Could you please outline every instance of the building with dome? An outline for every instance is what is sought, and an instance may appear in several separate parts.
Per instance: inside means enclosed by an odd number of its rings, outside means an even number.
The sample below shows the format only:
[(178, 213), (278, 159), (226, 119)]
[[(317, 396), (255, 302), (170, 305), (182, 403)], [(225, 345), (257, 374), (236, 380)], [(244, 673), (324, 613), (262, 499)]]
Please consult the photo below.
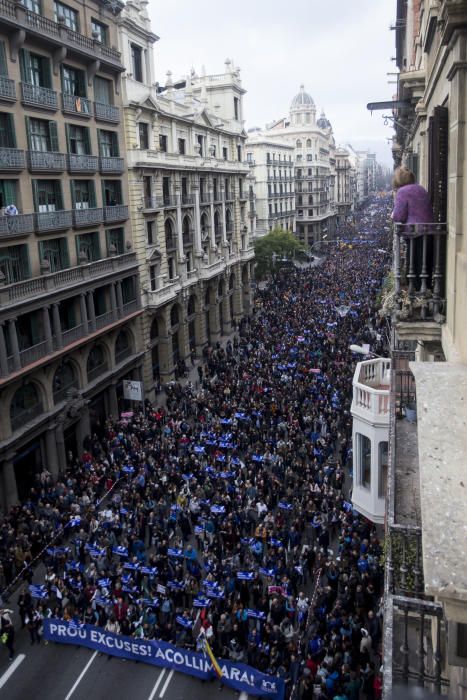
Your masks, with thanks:
[(293, 147), (295, 190), (295, 229), (297, 237), (305, 244), (310, 246), (318, 244), (324, 239), (331, 239), (335, 231), (337, 209), (335, 193), (336, 189), (336, 174), (335, 143), (331, 124), (324, 112), (320, 111), (318, 117), (315, 103), (311, 95), (306, 90), (302, 84), (299, 91), (292, 100), (288, 117), (268, 125), (263, 135), (267, 140), (287, 143)]

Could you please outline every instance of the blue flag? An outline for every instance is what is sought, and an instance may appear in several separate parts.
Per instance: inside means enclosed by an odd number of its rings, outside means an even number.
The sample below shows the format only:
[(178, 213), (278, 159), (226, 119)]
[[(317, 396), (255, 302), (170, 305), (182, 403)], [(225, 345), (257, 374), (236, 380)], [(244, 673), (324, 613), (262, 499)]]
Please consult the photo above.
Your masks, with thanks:
[(242, 571), (238, 571), (236, 575), (236, 578), (240, 580), (253, 580), (255, 577), (255, 573), (253, 572)]

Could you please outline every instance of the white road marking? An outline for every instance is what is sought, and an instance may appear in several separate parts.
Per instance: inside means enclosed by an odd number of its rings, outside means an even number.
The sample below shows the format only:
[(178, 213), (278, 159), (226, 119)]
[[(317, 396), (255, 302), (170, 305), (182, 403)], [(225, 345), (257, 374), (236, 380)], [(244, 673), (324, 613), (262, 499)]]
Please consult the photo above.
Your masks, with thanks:
[(149, 700), (153, 700), (157, 692), (159, 686), (165, 674), (166, 670), (162, 668), (162, 670), (148, 699)]
[(98, 651), (95, 651), (82, 671), (71, 689), (67, 695), (66, 694), (65, 700), (69, 700), (69, 699), (73, 694), (76, 689), (89, 668), (94, 660), (98, 654)]
[(25, 658), (25, 654), (19, 654), (16, 658), (10, 665), (8, 669), (0, 678), (0, 689), (3, 687), (10, 677), (19, 666)]
[(159, 693), (159, 698), (163, 698), (169, 684), (171, 680), (174, 673), (174, 670), (172, 669), (169, 674), (165, 682), (160, 694)]

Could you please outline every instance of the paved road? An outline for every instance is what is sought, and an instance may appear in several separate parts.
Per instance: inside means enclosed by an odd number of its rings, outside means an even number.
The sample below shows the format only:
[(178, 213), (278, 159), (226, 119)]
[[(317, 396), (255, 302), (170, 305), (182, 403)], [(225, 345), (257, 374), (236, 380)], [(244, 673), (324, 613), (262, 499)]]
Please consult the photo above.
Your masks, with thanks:
[(226, 687), (221, 691), (217, 681), (204, 683), (188, 676), (144, 664), (101, 655), (81, 647), (54, 644), (30, 646), (24, 630), (17, 638), (15, 659), (10, 665), (6, 649), (0, 649), (0, 698), (11, 700), (85, 700), (159, 700), (232, 700), (239, 695)]

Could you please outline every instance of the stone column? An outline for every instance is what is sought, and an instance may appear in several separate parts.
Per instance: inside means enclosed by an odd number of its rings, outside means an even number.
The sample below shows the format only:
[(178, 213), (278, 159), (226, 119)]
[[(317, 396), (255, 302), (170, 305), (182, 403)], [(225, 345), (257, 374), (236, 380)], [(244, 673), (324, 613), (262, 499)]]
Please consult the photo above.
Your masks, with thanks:
[(110, 384), (109, 385), (107, 390), (108, 406), (110, 415), (114, 420), (118, 418), (119, 413), (118, 408), (118, 403), (116, 389), (117, 384), (115, 382)]
[(179, 262), (183, 261), (184, 259), (183, 237), (182, 230), (182, 222), (181, 199), (181, 193), (180, 188), (177, 184), (176, 189), (176, 201), (177, 207), (176, 211), (177, 241), (177, 249)]
[(202, 352), (207, 342), (207, 338), (205, 316), (205, 312), (201, 310), (202, 311), (197, 312), (195, 318), (195, 323), (196, 331), (195, 335), (196, 339), (196, 353), (197, 357), (202, 357)]
[(226, 226), (226, 208), (225, 201), (227, 194), (223, 186), (221, 188), (222, 210), (221, 219), (222, 243), (223, 247), (227, 245)]
[(115, 322), (118, 318), (118, 312), (116, 292), (116, 284), (117, 283), (113, 282), (110, 285), (110, 297), (111, 301), (112, 317)]
[(158, 344), (159, 352), (160, 376), (161, 384), (168, 381), (172, 378), (173, 370), (171, 337), (165, 336), (159, 340)]
[(18, 493), (13, 461), (14, 457), (14, 453), (7, 453), (2, 469), (3, 495), (3, 500), (5, 511), (8, 511), (10, 507), (18, 503)]
[(80, 307), (81, 323), (83, 327), (83, 332), (86, 336), (89, 332), (89, 328), (87, 311), (86, 302), (86, 293), (80, 293)]
[(214, 208), (213, 200), (214, 196), (214, 191), (211, 182), (209, 189), (210, 195), (210, 217), (211, 221), (210, 240), (210, 246), (212, 250), (216, 250), (215, 231)]
[(59, 310), (59, 303), (55, 303), (52, 305), (53, 319), (53, 328), (56, 341), (57, 348), (61, 348), (63, 344), (61, 325)]
[(8, 361), (6, 344), (4, 332), (4, 325), (2, 322), (0, 325), (0, 372), (1, 376), (8, 376)]
[(231, 325), (232, 320), (230, 310), (230, 296), (226, 291), (221, 301), (223, 314), (223, 335), (229, 335), (232, 330), (232, 323)]
[(64, 472), (66, 468), (67, 461), (64, 438), (63, 422), (62, 420), (58, 420), (56, 425), (55, 432), (56, 451), (57, 455), (58, 469), (59, 472)]
[(59, 464), (57, 448), (56, 433), (57, 424), (51, 423), (46, 430), (45, 436), (47, 459), (47, 467), (55, 481), (57, 480), (59, 472)]
[(88, 436), (91, 436), (91, 427), (90, 422), (89, 409), (86, 401), (86, 405), (83, 406), (80, 413), (80, 418), (76, 428), (76, 433), (78, 448), (81, 451), (83, 448), (84, 439)]
[(49, 312), (50, 306), (42, 307), (43, 320), (43, 324), (45, 336), (45, 340), (47, 345), (47, 349), (48, 353), (53, 352), (53, 340), (50, 320), (50, 316)]
[(200, 220), (200, 199), (199, 188), (197, 185), (194, 187), (195, 205), (195, 215), (194, 238), (194, 247), (195, 255), (201, 255), (202, 253), (201, 233)]
[(10, 343), (11, 348), (13, 356), (13, 364), (14, 370), (19, 370), (21, 367), (21, 361), (18, 340), (16, 326), (16, 318), (14, 318), (9, 320), (9, 324), (8, 328)]
[(123, 317), (123, 296), (122, 289), (121, 280), (118, 280), (116, 283), (117, 306), (118, 312), (118, 317), (121, 318)]
[(96, 321), (94, 301), (93, 296), (93, 291), (88, 291), (87, 294), (87, 304), (88, 308), (89, 322), (90, 332), (94, 332), (96, 329)]

